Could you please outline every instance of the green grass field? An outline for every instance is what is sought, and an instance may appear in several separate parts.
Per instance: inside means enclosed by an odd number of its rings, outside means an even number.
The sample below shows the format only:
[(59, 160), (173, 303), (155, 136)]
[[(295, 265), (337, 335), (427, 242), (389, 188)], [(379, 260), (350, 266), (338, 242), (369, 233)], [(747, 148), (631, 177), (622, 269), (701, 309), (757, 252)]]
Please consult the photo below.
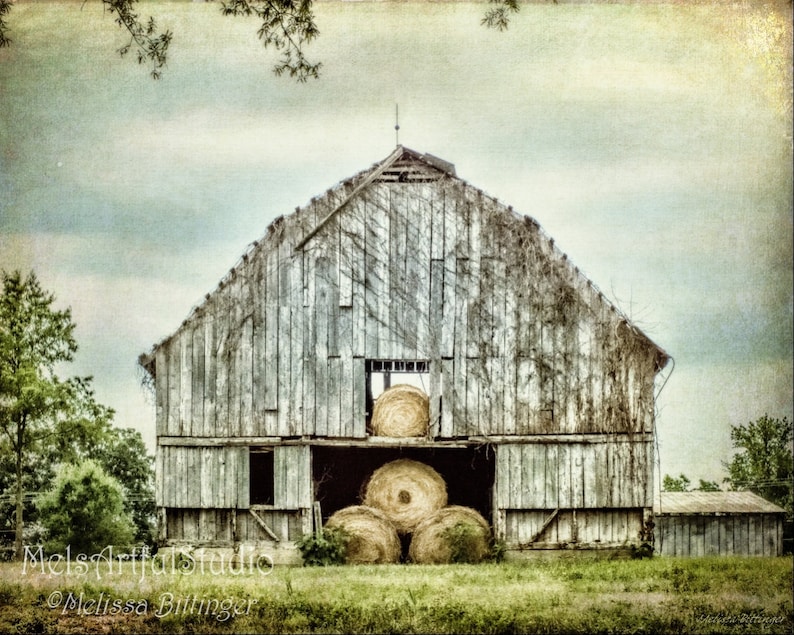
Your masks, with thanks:
[(694, 633), (790, 633), (792, 626), (792, 558), (725, 558), (625, 560), (562, 559), (514, 563), (428, 566), (412, 565), (306, 568), (275, 567), (268, 575), (250, 570), (237, 573), (190, 570), (174, 573), (132, 572), (129, 562), (122, 571), (102, 569), (68, 573), (58, 568), (23, 572), (22, 563), (0, 564), (0, 633), (137, 633), (160, 632), (223, 633), (639, 633), (677, 632)]

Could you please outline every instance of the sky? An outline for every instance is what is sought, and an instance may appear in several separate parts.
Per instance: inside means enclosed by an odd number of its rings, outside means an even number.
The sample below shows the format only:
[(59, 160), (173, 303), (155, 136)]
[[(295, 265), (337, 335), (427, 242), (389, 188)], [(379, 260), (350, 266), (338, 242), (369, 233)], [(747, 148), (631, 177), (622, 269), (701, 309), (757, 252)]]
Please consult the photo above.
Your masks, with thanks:
[(570, 259), (674, 360), (656, 382), (660, 473), (722, 481), (731, 452), (730, 429), (764, 415), (793, 418), (791, 8), (788, 2), (715, 3), (523, 3), (506, 32), (489, 31), (479, 24), (488, 3), (324, 2), (315, 5), (320, 36), (307, 50), (309, 60), (323, 62), (321, 79), (300, 84), (270, 72), (278, 58), (256, 41), (256, 21), (221, 17), (218, 3), (141, 2), (138, 10), (174, 32), (168, 64), (159, 82), (149, 78), (146, 68), (115, 53), (127, 40), (98, 2), (17, 2), (8, 17), (12, 47), (0, 49), (0, 269), (34, 271), (60, 308), (71, 307), (80, 349), (63, 375), (92, 375), (98, 401), (115, 409), (117, 426), (137, 428), (152, 451), (155, 443), (153, 399), (142, 387), (137, 357), (173, 332), (276, 216), (289, 213), (338, 182), (388, 156), (395, 146), (395, 106), (399, 106), (399, 143), (454, 163), (459, 177), (538, 221)]

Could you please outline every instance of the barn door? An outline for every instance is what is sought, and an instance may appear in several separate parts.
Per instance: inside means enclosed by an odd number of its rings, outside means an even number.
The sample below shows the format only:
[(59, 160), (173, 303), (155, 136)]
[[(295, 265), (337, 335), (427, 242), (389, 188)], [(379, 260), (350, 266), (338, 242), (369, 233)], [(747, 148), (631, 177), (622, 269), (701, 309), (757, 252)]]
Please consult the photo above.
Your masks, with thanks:
[(309, 446), (301, 445), (275, 446), (273, 459), (274, 469), (274, 505), (276, 509), (310, 509), (312, 504), (311, 450)]

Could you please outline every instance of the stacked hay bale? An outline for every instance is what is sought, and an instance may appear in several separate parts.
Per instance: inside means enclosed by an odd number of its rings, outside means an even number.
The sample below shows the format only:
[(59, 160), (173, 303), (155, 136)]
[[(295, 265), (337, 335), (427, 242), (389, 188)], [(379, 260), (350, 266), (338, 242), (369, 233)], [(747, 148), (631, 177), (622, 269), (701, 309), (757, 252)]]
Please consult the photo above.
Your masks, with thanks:
[[(490, 554), (491, 532), (488, 523), (475, 509), (454, 505), (448, 506), (446, 481), (433, 467), (415, 460), (403, 458), (386, 463), (374, 471), (365, 484), (363, 503), (336, 511), (327, 522), (326, 527), (343, 529), (349, 538), (346, 547), (346, 562), (352, 564), (367, 564), (399, 562), (401, 554), (400, 535), (410, 538), (409, 559), (417, 563), (479, 562)], [(372, 420), (372, 430), (375, 435), (397, 437), (423, 436), (428, 433), (429, 398), (422, 390), (400, 383), (384, 391), (375, 403)]]
[(454, 505), (442, 508), (422, 521), (414, 530), (409, 549), (409, 559), (415, 563), (438, 564), (456, 562), (478, 563), (487, 558), (491, 552), (491, 531), (487, 522), (475, 509)]
[(345, 559), (347, 564), (374, 564), (399, 562), (401, 554), (401, 544), (396, 529), (383, 512), (373, 508), (364, 506), (351, 506), (335, 512), (326, 523), (326, 527), (344, 530), (348, 537), (345, 552)]
[(429, 421), (429, 399), (426, 393), (416, 387), (405, 384), (398, 384), (387, 389), (377, 398), (373, 411), (371, 426), (374, 434), (380, 436), (402, 437), (421, 436), (427, 434)]
[(364, 499), (364, 504), (382, 510), (401, 534), (411, 533), (420, 522), (447, 504), (447, 491), (445, 482), (435, 469), (423, 463), (409, 459), (399, 459), (385, 464), (373, 472), (366, 485)]
[(446, 484), (440, 474), (430, 466), (410, 459), (398, 459), (382, 466), (373, 473), (366, 486), (364, 504), (382, 510), (401, 535), (410, 535), (409, 560), (419, 563), (480, 562), (490, 556), (492, 540), (490, 528), (486, 520), (473, 508), (455, 505), (448, 506)]

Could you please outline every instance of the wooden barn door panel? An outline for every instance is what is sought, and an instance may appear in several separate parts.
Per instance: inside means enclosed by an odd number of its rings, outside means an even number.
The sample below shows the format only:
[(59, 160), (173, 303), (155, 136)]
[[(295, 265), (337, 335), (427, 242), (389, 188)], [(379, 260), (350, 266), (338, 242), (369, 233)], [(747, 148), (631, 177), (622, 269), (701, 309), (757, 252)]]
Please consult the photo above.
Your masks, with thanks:
[(160, 446), (157, 451), (157, 459), (159, 472), (157, 498), (159, 506), (174, 508), (195, 508), (210, 509), (247, 508), (249, 504), (249, 464), (247, 447), (205, 447), (183, 446)]
[(309, 446), (299, 446), (275, 446), (274, 451), (274, 504), (277, 509), (306, 509), (312, 506), (311, 450)]

